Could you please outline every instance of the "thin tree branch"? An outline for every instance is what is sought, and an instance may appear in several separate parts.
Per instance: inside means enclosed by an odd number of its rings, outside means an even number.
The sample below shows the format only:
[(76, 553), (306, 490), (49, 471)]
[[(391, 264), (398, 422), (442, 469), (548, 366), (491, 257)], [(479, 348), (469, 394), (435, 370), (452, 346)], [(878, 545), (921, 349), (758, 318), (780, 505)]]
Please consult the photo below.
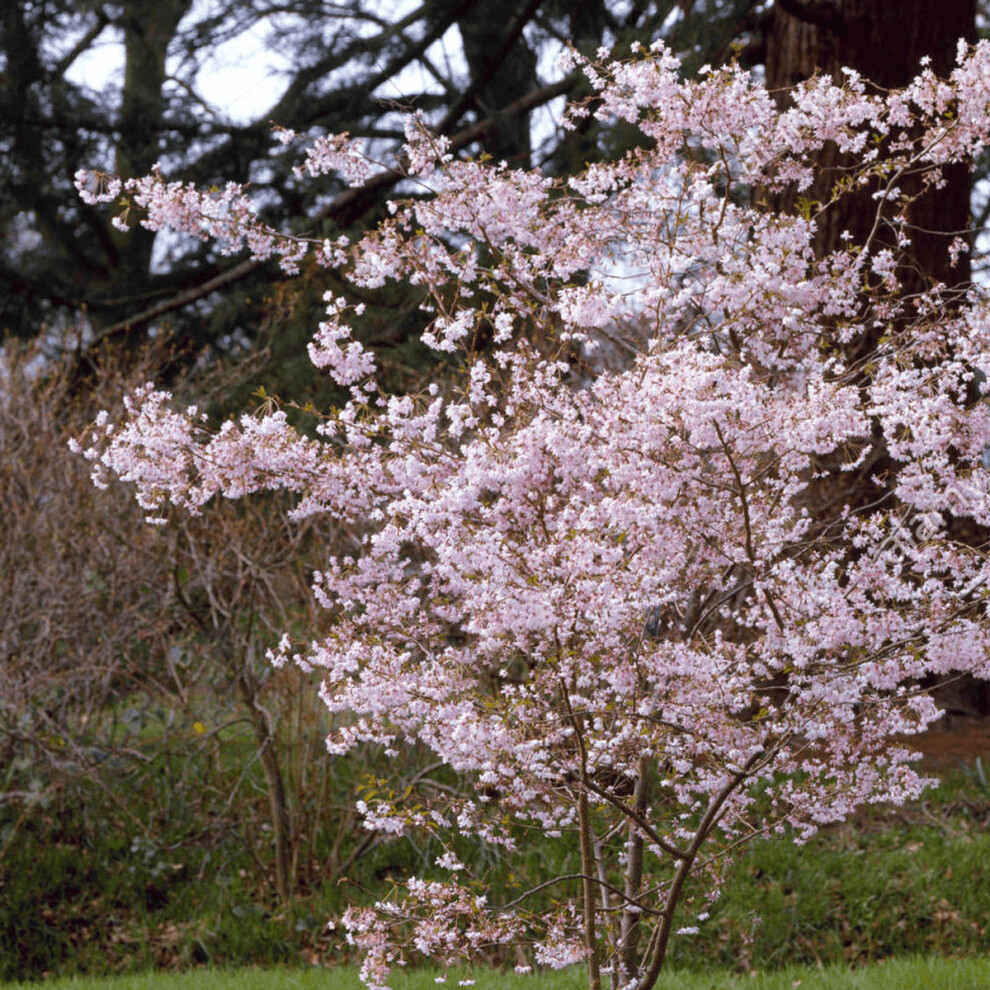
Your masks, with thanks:
[(556, 876), (531, 888), (511, 901), (495, 909), (492, 913), (500, 913), (513, 908), (532, 895), (557, 883), (576, 880), (589, 881), (616, 895), (625, 902), (634, 906), (643, 913), (660, 917), (663, 912), (646, 906), (626, 894), (600, 877), (592, 876), (581, 873), (573, 873)]
[(617, 808), (628, 820), (635, 823), (649, 838), (656, 845), (673, 858), (677, 860), (685, 860), (688, 854), (663, 838), (636, 809), (626, 804), (617, 797), (595, 783), (592, 779), (588, 778), (583, 783), (586, 788)]
[[(88, 351), (109, 340), (144, 326), (162, 315), (181, 309), (206, 296), (246, 277), (261, 268), (264, 262), (248, 259), (143, 311), (105, 328), (89, 346)], [(400, 169), (388, 169), (375, 175), (361, 186), (347, 189), (334, 199), (318, 216), (319, 220), (333, 220), (343, 226), (349, 226), (369, 211), (382, 193), (406, 177)], [(451, 150), (456, 151), (480, 139), (497, 124), (499, 118), (522, 115), (572, 90), (578, 78), (574, 75), (536, 90), (506, 107), (496, 116), (487, 117), (452, 136), (450, 143)]]
[(97, 13), (97, 20), (77, 43), (55, 66), (53, 70), (53, 76), (60, 79), (76, 61), (90, 46), (103, 31), (108, 24), (112, 23), (112, 18), (102, 6)]

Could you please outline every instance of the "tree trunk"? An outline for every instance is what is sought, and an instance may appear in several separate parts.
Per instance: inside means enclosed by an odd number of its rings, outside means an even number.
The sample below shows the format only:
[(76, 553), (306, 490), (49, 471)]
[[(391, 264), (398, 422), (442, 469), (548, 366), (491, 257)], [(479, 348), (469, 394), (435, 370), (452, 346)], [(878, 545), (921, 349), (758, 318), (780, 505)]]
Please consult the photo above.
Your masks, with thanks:
[[(634, 980), (638, 972), (641, 926), (641, 912), (633, 906), (641, 894), (645, 845), (641, 829), (632, 821), (628, 824), (624, 886), (625, 899), (621, 916), (619, 948), (620, 985), (627, 986)], [(641, 757), (632, 803), (637, 813), (646, 818), (649, 810), (649, 782), (650, 762)]]
[[(976, 42), (976, 0), (944, 0), (935, 7), (927, 0), (776, 0), (766, 46), (766, 82), (781, 105), (786, 105), (791, 86), (819, 72), (841, 83), (843, 66), (856, 70), (872, 85), (883, 90), (905, 87), (921, 70), (921, 58), (927, 57), (936, 76), (947, 77), (954, 67), (958, 41)], [(911, 243), (897, 272), (906, 296), (918, 293), (937, 281), (960, 291), (970, 284), (969, 254), (961, 254), (953, 266), (947, 248), (957, 235), (971, 243), (970, 170), (963, 164), (944, 169), (945, 186), (922, 193), (919, 178), (907, 175), (898, 184), (908, 196), (917, 196), (908, 211)], [(819, 258), (841, 246), (841, 234), (848, 230), (855, 243), (865, 243), (873, 227), (877, 209), (873, 186), (831, 205), (819, 219), (815, 247)], [(812, 494), (832, 511), (838, 503), (868, 505), (883, 495), (883, 491), (867, 479), (881, 468), (894, 469), (881, 454), (856, 477), (830, 474)], [(968, 677), (933, 686), (936, 703), (950, 712), (990, 715), (990, 688)], [(810, 191), (802, 195), (824, 203), (846, 163), (835, 148), (825, 151), (822, 169)], [(987, 542), (988, 533), (964, 518), (950, 521), (954, 537), (973, 546)], [(851, 361), (863, 361), (876, 345), (876, 339), (866, 334), (846, 356)], [(786, 211), (793, 208), (794, 192), (779, 197), (773, 205)], [(881, 227), (877, 238), (881, 246), (895, 247), (889, 229)]]
[[(523, 36), (523, 29), (532, 19), (541, 5), (541, 0), (487, 0), (473, 5), (457, 21), (471, 77), (471, 92), (466, 94), (476, 104), (480, 116), (497, 113), (537, 87), (537, 60)], [(497, 161), (505, 160), (514, 167), (529, 168), (531, 150), (529, 114), (498, 119), (497, 125), (484, 142), (485, 150)]]
[[(789, 88), (818, 72), (841, 82), (843, 66), (854, 69), (873, 85), (882, 89), (902, 88), (921, 71), (921, 58), (928, 57), (937, 76), (947, 76), (953, 68), (958, 40), (975, 41), (976, 0), (944, 0), (936, 6), (925, 0), (777, 0), (766, 46), (766, 85), (785, 104)], [(907, 260), (898, 272), (907, 293), (917, 292), (935, 280), (954, 288), (968, 283), (970, 276), (968, 255), (961, 255), (956, 266), (951, 267), (947, 249), (954, 236), (966, 234), (970, 224), (970, 172), (964, 165), (946, 169), (946, 187), (921, 194), (908, 211), (913, 228)], [(821, 219), (815, 245), (819, 257), (840, 246), (839, 236), (847, 229), (855, 242), (864, 243), (872, 227), (877, 205), (868, 189), (830, 208)], [(837, 151), (826, 155), (825, 166), (807, 198), (824, 202), (844, 162)], [(900, 187), (909, 195), (921, 190), (915, 177), (906, 177)]]
[[(166, 64), (167, 52), (181, 21), (192, 5), (192, 0), (132, 0), (124, 6), (121, 21), (124, 38), (125, 62), (119, 125), (119, 137), (115, 150), (115, 171), (125, 177), (134, 177), (146, 175), (159, 159), (164, 128)], [(135, 278), (140, 285), (150, 265), (155, 235), (136, 224), (129, 233), (114, 232), (121, 260), (122, 288)]]

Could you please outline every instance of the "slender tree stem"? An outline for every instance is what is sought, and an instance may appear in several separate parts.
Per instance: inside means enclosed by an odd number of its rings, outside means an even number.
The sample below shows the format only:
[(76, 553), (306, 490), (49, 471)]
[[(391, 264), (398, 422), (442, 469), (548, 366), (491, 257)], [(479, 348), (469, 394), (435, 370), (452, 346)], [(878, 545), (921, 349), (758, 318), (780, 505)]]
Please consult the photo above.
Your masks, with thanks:
[(699, 824), (688, 850), (688, 856), (679, 863), (665, 901), (663, 918), (653, 932), (644, 959), (645, 971), (635, 990), (652, 990), (657, 980), (666, 955), (673, 924), (674, 915), (685, 883), (690, 875), (694, 863), (701, 848), (718, 820), (726, 801), (749, 777), (752, 770), (762, 759), (762, 752), (753, 755), (739, 772), (735, 773), (710, 802)]
[(587, 787), (588, 777), (587, 752), (584, 740), (581, 721), (572, 708), (566, 685), (561, 681), (560, 691), (568, 717), (574, 728), (580, 759), (580, 785), (578, 797), (578, 820), (583, 877), (582, 888), (585, 945), (588, 953), (587, 961), (589, 977), (589, 990), (601, 990), (600, 962), (597, 941), (596, 915), (597, 907), (597, 883), (595, 879), (596, 866), (594, 852)]
[(586, 789), (581, 787), (578, 798), (578, 811), (582, 868), (585, 877), (582, 882), (583, 894), (584, 934), (588, 954), (589, 990), (601, 990), (600, 960), (598, 955), (596, 921), (597, 899), (597, 884), (594, 879), (595, 861), (590, 818), (590, 811)]
[[(641, 930), (641, 912), (634, 906), (639, 894), (642, 881), (644, 854), (644, 842), (642, 832), (634, 821), (629, 821), (624, 883), (625, 905), (621, 920), (619, 951), (621, 982), (625, 986), (634, 978), (638, 963), (637, 953)], [(649, 765), (646, 757), (641, 757), (633, 798), (633, 805), (639, 817), (646, 818), (648, 798), (648, 779)]]

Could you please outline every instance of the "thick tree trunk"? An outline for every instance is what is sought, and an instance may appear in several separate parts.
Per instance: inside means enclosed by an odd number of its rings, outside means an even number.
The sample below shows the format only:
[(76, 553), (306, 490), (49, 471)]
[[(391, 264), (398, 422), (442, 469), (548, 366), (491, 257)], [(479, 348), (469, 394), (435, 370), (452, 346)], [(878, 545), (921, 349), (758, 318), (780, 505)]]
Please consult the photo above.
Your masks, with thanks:
[[(459, 18), (458, 25), (471, 77), (471, 93), (467, 94), (476, 105), (480, 116), (496, 114), (537, 87), (536, 60), (523, 35), (523, 29), (533, 19), (543, 0), (487, 0), (473, 5)], [(484, 141), (484, 148), (497, 161), (504, 160), (514, 167), (529, 167), (531, 151), (529, 115), (499, 118), (496, 126)]]
[[(976, 0), (942, 0), (936, 5), (927, 0), (776, 0), (766, 47), (766, 82), (782, 105), (786, 105), (791, 86), (819, 72), (842, 82), (842, 67), (854, 68), (869, 83), (883, 90), (905, 87), (921, 70), (921, 59), (926, 56), (934, 73), (942, 78), (952, 73), (959, 39), (975, 42)], [(957, 235), (970, 241), (970, 171), (965, 165), (946, 168), (944, 188), (922, 192), (919, 179), (908, 175), (898, 183), (904, 192), (916, 197), (908, 212), (911, 243), (898, 273), (906, 296), (919, 292), (935, 281), (960, 290), (970, 282), (969, 255), (963, 253), (952, 266), (947, 247)], [(855, 242), (865, 243), (873, 227), (877, 208), (873, 187), (831, 206), (819, 219), (815, 252), (821, 257), (840, 246), (840, 236), (847, 230)], [(831, 474), (812, 494), (829, 514), (839, 504), (875, 504), (884, 491), (868, 479), (882, 468), (893, 469), (881, 456), (856, 477)], [(969, 677), (938, 685), (933, 693), (940, 706), (951, 712), (990, 715), (990, 687)], [(824, 155), (823, 168), (806, 198), (825, 202), (845, 163), (834, 147)], [(954, 535), (964, 543), (983, 544), (988, 535), (963, 518), (952, 521)], [(877, 342), (867, 335), (847, 356), (851, 360), (864, 360)], [(793, 208), (793, 192), (775, 201), (775, 208)], [(890, 230), (880, 227), (879, 240), (890, 244)]]
[[(131, 177), (146, 175), (159, 159), (165, 110), (166, 57), (181, 20), (192, 6), (192, 0), (132, 0), (124, 5), (121, 20), (123, 30), (125, 55), (124, 80), (119, 120), (119, 138), (115, 151), (115, 171), (122, 176)], [(150, 265), (154, 235), (136, 224), (128, 234), (114, 232), (113, 236), (118, 246), (121, 264), (118, 273), (122, 290), (129, 284), (142, 284)]]
[[(927, 0), (777, 0), (766, 47), (766, 82), (785, 104), (789, 88), (816, 73), (829, 75), (841, 83), (843, 67), (853, 68), (872, 84), (885, 90), (902, 87), (921, 71), (921, 58), (930, 57), (932, 70), (941, 77), (952, 72), (959, 38), (975, 41), (976, 0), (942, 0), (936, 5)], [(899, 272), (906, 292), (918, 292), (933, 280), (960, 287), (970, 280), (968, 256), (963, 254), (954, 268), (946, 251), (953, 238), (970, 228), (970, 174), (963, 165), (946, 171), (946, 187), (920, 195), (910, 208), (911, 242), (906, 263)], [(839, 245), (839, 236), (847, 229), (857, 242), (865, 241), (874, 222), (876, 204), (869, 190), (826, 211), (819, 228), (816, 247), (820, 257)], [(811, 191), (803, 195), (824, 202), (843, 164), (841, 156), (833, 152)], [(900, 186), (910, 194), (921, 190), (916, 179), (907, 176)]]

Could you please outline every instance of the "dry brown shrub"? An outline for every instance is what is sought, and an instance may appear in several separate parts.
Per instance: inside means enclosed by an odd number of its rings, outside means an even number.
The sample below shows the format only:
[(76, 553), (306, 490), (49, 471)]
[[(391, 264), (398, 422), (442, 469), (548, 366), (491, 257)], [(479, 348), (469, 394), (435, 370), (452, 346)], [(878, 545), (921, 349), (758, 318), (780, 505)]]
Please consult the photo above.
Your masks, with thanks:
[(92, 485), (89, 463), (68, 449), (101, 409), (118, 409), (128, 388), (153, 376), (153, 356), (126, 375), (107, 362), (79, 388), (68, 363), (41, 362), (36, 352), (8, 347), (0, 356), (0, 769), (0, 803), (17, 802), (26, 810), (56, 795), (94, 786), (142, 831), (149, 826), (132, 815), (131, 796), (153, 763), (196, 769), (186, 778), (173, 776), (161, 794), (163, 820), (180, 792), (191, 815), (202, 809), (205, 830), (221, 828), (248, 847), (261, 879), (284, 900), (328, 866), (316, 861), (319, 830), (331, 828), (342, 863), (354, 858), (342, 841), (355, 825), (352, 814), (333, 822), (330, 807), (342, 805), (332, 788), (323, 740), (329, 723), (312, 680), (294, 668), (273, 671), (264, 654), (286, 630), (303, 641), (316, 636), (328, 618), (313, 602), (308, 578), (340, 535), (328, 521), (288, 522), (286, 500), (275, 497), (209, 505), (198, 519), (176, 515), (168, 527), (150, 527), (126, 486), (113, 481), (105, 491)]

